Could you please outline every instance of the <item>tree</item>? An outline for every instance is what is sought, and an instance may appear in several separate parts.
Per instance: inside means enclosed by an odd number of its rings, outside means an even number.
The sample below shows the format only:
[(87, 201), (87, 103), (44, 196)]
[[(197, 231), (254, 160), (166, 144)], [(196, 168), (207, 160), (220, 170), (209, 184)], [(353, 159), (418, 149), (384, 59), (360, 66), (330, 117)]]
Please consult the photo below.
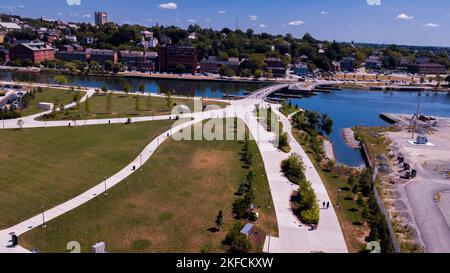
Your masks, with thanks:
[(446, 77), (445, 81), (446, 81), (449, 86), (450, 84), (450, 75)]
[(280, 134), (279, 139), (279, 149), (284, 151), (286, 152), (290, 152), (288, 150), (289, 145), (289, 141), (288, 134), (285, 132), (284, 132)]
[(146, 89), (146, 87), (144, 83), (143, 83), (139, 85), (139, 93), (140, 91), (143, 95), (145, 93)]
[(62, 86), (63, 85), (67, 84), (68, 82), (68, 80), (66, 76), (62, 75), (58, 75), (54, 77), (54, 79), (57, 84)]
[(141, 111), (140, 98), (141, 97), (137, 96), (135, 98), (135, 109), (137, 112)]
[(255, 78), (259, 79), (260, 78), (264, 75), (264, 74), (263, 70), (259, 69), (257, 69), (254, 74)]
[(295, 154), (293, 154), (287, 159), (282, 162), (282, 170), (288, 180), (295, 184), (299, 184), (302, 181), (306, 180), (305, 173), (304, 175), (305, 168), (303, 163), (301, 160), (299, 155)]
[(92, 108), (90, 102), (90, 98), (87, 98), (85, 102), (85, 111), (88, 115), (89, 114), (92, 112)]
[(170, 91), (168, 91), (167, 94), (166, 101), (166, 105), (169, 110), (171, 110), (174, 104), (173, 100), (172, 99), (172, 95)]
[(113, 113), (111, 112), (112, 108), (112, 95), (113, 97), (112, 93), (108, 93), (106, 99), (106, 111), (109, 113)]
[(185, 72), (186, 68), (183, 64), (177, 64), (176, 67), (176, 72), (180, 74), (184, 72)]
[(101, 92), (107, 93), (108, 91), (108, 89), (104, 84), (101, 89), (103, 91)]
[(17, 126), (21, 129), (22, 129), (24, 125), (24, 121), (21, 119), (20, 118), (17, 122)]
[(230, 77), (234, 77), (235, 75), (235, 73), (229, 66), (221, 64), (223, 65), (220, 66), (219, 73), (222, 76)]
[(332, 128), (334, 123), (332, 119), (326, 114), (323, 114), (321, 118), (321, 130), (324, 132), (328, 135), (330, 135), (332, 132)]
[(218, 230), (220, 230), (222, 228), (223, 224), (223, 214), (222, 210), (220, 210), (216, 218), (215, 223)]
[(129, 93), (130, 92), (132, 87), (131, 86), (128, 82), (123, 85), (123, 89), (126, 95), (127, 97)]

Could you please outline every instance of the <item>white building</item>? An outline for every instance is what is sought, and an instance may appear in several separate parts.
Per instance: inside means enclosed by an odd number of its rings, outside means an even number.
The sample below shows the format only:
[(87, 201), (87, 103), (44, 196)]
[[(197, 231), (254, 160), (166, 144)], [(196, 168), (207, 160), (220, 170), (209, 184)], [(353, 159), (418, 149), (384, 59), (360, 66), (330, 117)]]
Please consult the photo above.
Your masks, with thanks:
[(150, 38), (148, 44), (150, 48), (154, 48), (157, 47), (158, 43), (158, 39), (154, 38)]

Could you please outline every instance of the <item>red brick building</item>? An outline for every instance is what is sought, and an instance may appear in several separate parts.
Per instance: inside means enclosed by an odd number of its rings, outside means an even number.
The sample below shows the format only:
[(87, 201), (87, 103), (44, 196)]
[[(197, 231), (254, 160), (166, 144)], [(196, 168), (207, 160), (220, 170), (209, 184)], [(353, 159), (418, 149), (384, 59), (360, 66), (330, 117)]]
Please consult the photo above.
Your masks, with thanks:
[(179, 72), (177, 68), (184, 68), (182, 72), (191, 73), (195, 73), (197, 69), (198, 62), (197, 61), (197, 53), (195, 47), (185, 46), (161, 46), (158, 53), (159, 57), (159, 66), (160, 72)]
[(92, 63), (94, 61), (101, 65), (105, 65), (105, 62), (110, 61), (114, 64), (118, 64), (118, 56), (117, 51), (113, 50), (107, 50), (93, 49), (89, 49), (87, 50), (89, 59)]
[(33, 64), (39, 64), (45, 60), (55, 60), (55, 53), (53, 47), (49, 46), (44, 43), (23, 43), (13, 47), (10, 51), (10, 57), (11, 61), (20, 60), (31, 60)]

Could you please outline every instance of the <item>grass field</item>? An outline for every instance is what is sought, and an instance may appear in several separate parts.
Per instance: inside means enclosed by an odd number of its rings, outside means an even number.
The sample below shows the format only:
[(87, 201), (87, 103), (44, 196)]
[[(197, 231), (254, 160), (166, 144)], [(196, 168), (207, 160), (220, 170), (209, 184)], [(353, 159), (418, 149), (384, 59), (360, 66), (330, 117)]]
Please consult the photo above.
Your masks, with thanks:
[[(62, 104), (65, 105), (71, 103), (73, 100), (74, 96), (78, 91), (69, 92), (68, 90), (64, 90), (51, 88), (43, 88), (43, 93), (36, 92), (35, 98), (31, 100), (29, 106), (25, 109), (18, 112), (23, 116), (27, 116), (35, 114), (44, 111), (37, 108), (40, 102), (45, 102), (57, 104), (58, 106)], [(81, 96), (85, 96), (85, 92), (81, 92)]]
[[(143, 168), (109, 191), (109, 196), (97, 198), (77, 209), (49, 222), (47, 229), (36, 229), (22, 236), (21, 243), (28, 248), (37, 248), (44, 252), (66, 252), (66, 243), (74, 240), (80, 242), (83, 252), (90, 252), (92, 244), (104, 240), (108, 252), (199, 252), (202, 248), (212, 252), (226, 252), (225, 247), (221, 243), (227, 231), (237, 222), (232, 216), (232, 203), (237, 198), (234, 194), (248, 173), (241, 160), (242, 156), (243, 143), (236, 141), (176, 141), (169, 139), (159, 148), (151, 159)], [(256, 204), (262, 216), (255, 224), (265, 232), (276, 236), (277, 232), (276, 218), (262, 160), (255, 143), (251, 141), (250, 146), (254, 154), (253, 167), (256, 175), (255, 182)], [(215, 220), (219, 210), (223, 210), (224, 218), (224, 230), (215, 233), (208, 230), (215, 227)], [(254, 251), (260, 252), (263, 245), (254, 245)]]
[(294, 129), (293, 134), (296, 139), (301, 145), (315, 166), (324, 183), (331, 200), (334, 205), (339, 204), (339, 208), (336, 208), (336, 213), (338, 217), (344, 236), (348, 248), (351, 253), (356, 253), (361, 251), (367, 243), (364, 242), (365, 237), (369, 231), (365, 223), (366, 221), (362, 216), (361, 211), (355, 211), (356, 205), (353, 199), (351, 191), (347, 190), (349, 186), (347, 183), (348, 175), (345, 169), (336, 168), (336, 172), (332, 173), (324, 169), (317, 161), (312, 150), (309, 145), (309, 143), (298, 130)]
[(41, 212), (42, 204), (47, 209), (66, 201), (74, 197), (102, 181), (105, 176), (111, 176), (132, 161), (151, 140), (171, 127), (172, 121), (159, 121), (148, 123), (137, 123), (126, 125), (93, 126), (73, 128), (50, 128), (11, 130), (0, 130), (0, 172), (2, 176), (0, 180), (0, 229), (9, 227)]
[[(102, 119), (124, 117), (154, 116), (161, 115), (167, 115), (171, 114), (172, 108), (167, 107), (167, 99), (160, 97), (154, 97), (136, 96), (131, 94), (127, 96), (115, 94), (111, 97), (110, 110), (108, 106), (108, 95), (94, 95), (90, 100), (91, 112), (86, 111), (85, 103), (80, 104), (80, 106), (68, 110), (63, 113), (57, 113), (55, 117), (49, 118), (49, 120), (76, 119)], [(177, 105), (186, 105), (194, 112), (194, 99), (173, 99), (173, 102)], [(227, 103), (206, 101), (201, 102), (204, 106), (209, 105), (217, 105), (223, 108), (228, 104)], [(137, 110), (136, 104), (136, 98), (139, 97), (139, 110)], [(199, 111), (203, 111), (201, 107)], [(201, 100), (197, 100), (198, 103)]]

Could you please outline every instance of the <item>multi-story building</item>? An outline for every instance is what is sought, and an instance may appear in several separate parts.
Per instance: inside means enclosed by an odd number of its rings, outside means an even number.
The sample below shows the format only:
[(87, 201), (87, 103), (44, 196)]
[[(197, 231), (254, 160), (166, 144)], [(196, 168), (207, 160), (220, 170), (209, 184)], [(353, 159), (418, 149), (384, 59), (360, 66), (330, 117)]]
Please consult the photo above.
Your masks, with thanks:
[(185, 46), (171, 46), (161, 46), (158, 53), (159, 57), (159, 70), (162, 72), (182, 72), (195, 73), (197, 69), (197, 53), (195, 47)]
[(20, 60), (31, 60), (33, 64), (38, 64), (45, 60), (51, 60), (55, 59), (55, 54), (54, 49), (50, 46), (44, 43), (23, 43), (13, 47), (10, 51), (10, 55), (11, 61)]
[(347, 72), (352, 72), (356, 71), (356, 58), (352, 56), (346, 56), (348, 57), (344, 57), (340, 63), (341, 70)]
[(381, 57), (375, 56), (368, 56), (370, 57), (366, 59), (365, 64), (366, 69), (370, 69), (377, 70), (381, 69), (383, 65), (383, 63), (380, 58)]
[(309, 70), (307, 64), (303, 63), (296, 63), (294, 67), (294, 74), (298, 76), (307, 76), (309, 72)]
[(229, 58), (228, 60), (224, 61), (218, 60), (216, 56), (211, 56), (207, 59), (205, 59), (201, 61), (201, 72), (204, 73), (209, 73), (218, 74), (221, 66), (224, 65), (228, 66), (230, 69), (234, 71), (236, 75), (239, 74), (240, 62), (238, 58)]
[(417, 63), (409, 65), (408, 70), (410, 73), (421, 74), (445, 74), (449, 73), (445, 66), (435, 63)]
[(275, 77), (280, 77), (282, 78), (286, 76), (286, 69), (283, 62), (280, 58), (276, 58), (270, 57), (265, 59), (264, 61), (266, 65), (266, 71), (268, 72), (270, 71), (273, 75)]
[(138, 70), (142, 72), (155, 71), (157, 66), (157, 62), (158, 56), (157, 52), (153, 52), (131, 51), (120, 51), (120, 57), (121, 63), (126, 66), (130, 69)]
[(107, 23), (108, 21), (108, 16), (106, 12), (95, 12), (95, 24), (98, 25), (103, 25)]
[(78, 61), (85, 62), (88, 60), (88, 56), (89, 57), (87, 52), (82, 50), (83, 51), (78, 51), (71, 47), (71, 49), (67, 51), (60, 51), (56, 53), (56, 58), (60, 60), (67, 61)]
[(110, 61), (114, 64), (117, 64), (118, 60), (118, 56), (117, 51), (113, 50), (106, 50), (92, 49), (88, 49), (87, 51), (89, 60), (92, 62), (94, 61), (102, 65), (104, 65), (106, 61)]

